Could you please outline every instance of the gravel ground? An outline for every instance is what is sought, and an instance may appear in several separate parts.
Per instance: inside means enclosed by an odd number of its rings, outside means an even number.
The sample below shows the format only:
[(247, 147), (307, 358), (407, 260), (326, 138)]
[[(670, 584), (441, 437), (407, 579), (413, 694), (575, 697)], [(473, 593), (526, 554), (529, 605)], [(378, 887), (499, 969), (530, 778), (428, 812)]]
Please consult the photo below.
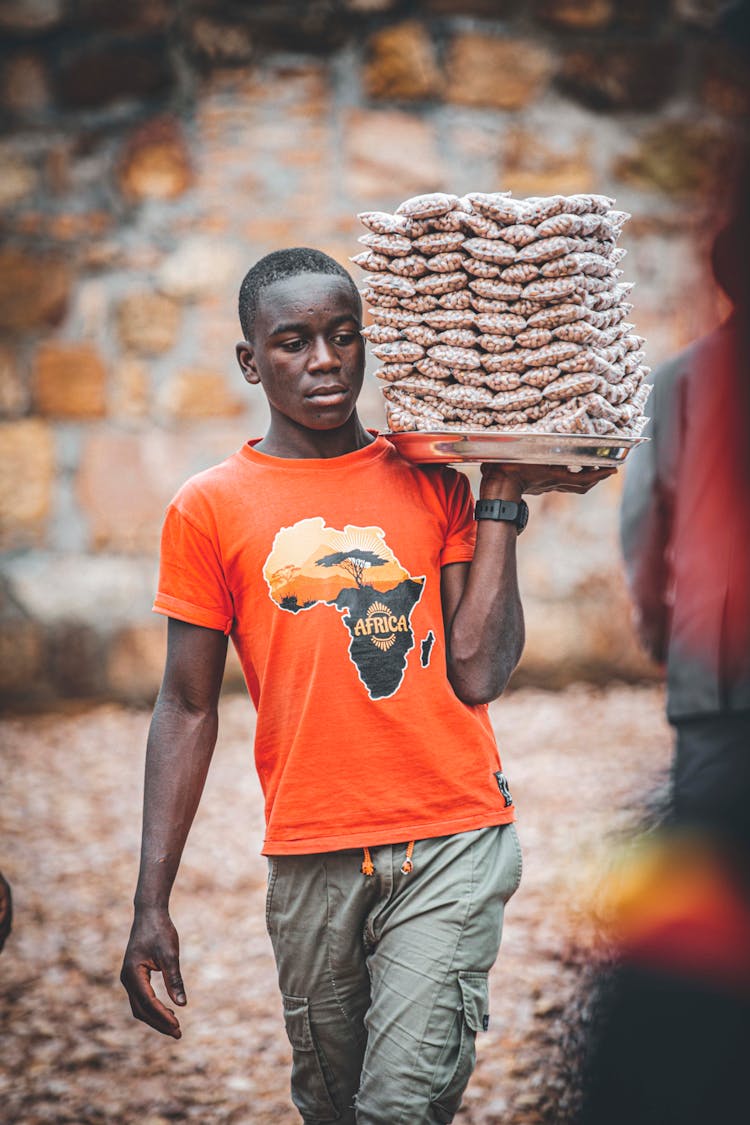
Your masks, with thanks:
[[(133, 1021), (117, 976), (129, 925), (138, 854), (142, 769), (148, 714), (112, 706), (3, 722), (4, 770), (0, 866), (14, 887), (15, 928), (0, 959), (0, 1118), (9, 1125), (42, 1123), (163, 1125), (180, 1122), (292, 1125), (299, 1120), (288, 1098), (289, 1057), (270, 946), (264, 927), (265, 862), (259, 854), (263, 809), (251, 757), (252, 710), (246, 698), (230, 697), (222, 702), (219, 745), (174, 893), (172, 913), (182, 941), (182, 967), (190, 1004), (181, 1016), (184, 1038), (177, 1044)], [(507, 911), (503, 948), (491, 977), (493, 1023), (479, 1039), (477, 1068), (456, 1121), (464, 1125), (551, 1125), (565, 1119), (565, 1090), (560, 1090), (560, 1049), (594, 934), (587, 903), (612, 843), (660, 788), (670, 753), (670, 738), (658, 689), (617, 686), (602, 692), (578, 686), (558, 694), (519, 689), (493, 707), (493, 718), (516, 802), (525, 857), (524, 883)]]

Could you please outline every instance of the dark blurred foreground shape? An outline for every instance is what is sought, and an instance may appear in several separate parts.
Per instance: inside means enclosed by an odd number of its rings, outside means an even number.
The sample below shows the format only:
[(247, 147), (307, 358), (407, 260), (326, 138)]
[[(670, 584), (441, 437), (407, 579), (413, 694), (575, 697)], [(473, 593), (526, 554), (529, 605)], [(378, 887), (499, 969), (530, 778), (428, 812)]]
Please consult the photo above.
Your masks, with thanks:
[(628, 858), (611, 892), (610, 925), (615, 954), (613, 966), (599, 973), (583, 1072), (583, 1104), (576, 1125), (735, 1125), (747, 1125), (750, 1102), (750, 892), (747, 857), (717, 845), (709, 834), (672, 830), (653, 835)]
[[(623, 548), (641, 639), (654, 658), (667, 665), (667, 714), (676, 732), (669, 807), (661, 830), (646, 835), (609, 888), (614, 966), (601, 976), (585, 1072), (580, 1125), (744, 1125), (750, 1118), (750, 640), (750, 357), (748, 243), (750, 220), (747, 165), (738, 181), (736, 210), (715, 241), (712, 264), (716, 278), (731, 300), (734, 310), (724, 324), (656, 371), (649, 409), (651, 443), (637, 451), (629, 467), (622, 508)], [(749, 45), (746, 5), (732, 13), (732, 32)]]

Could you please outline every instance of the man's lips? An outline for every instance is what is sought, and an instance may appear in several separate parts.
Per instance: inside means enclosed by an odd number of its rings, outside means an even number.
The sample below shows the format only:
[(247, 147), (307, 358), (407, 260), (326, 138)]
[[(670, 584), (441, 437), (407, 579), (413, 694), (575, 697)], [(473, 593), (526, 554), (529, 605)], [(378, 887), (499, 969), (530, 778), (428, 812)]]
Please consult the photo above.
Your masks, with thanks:
[(307, 398), (315, 402), (316, 405), (324, 405), (338, 402), (349, 393), (349, 388), (341, 384), (319, 385), (306, 395)]

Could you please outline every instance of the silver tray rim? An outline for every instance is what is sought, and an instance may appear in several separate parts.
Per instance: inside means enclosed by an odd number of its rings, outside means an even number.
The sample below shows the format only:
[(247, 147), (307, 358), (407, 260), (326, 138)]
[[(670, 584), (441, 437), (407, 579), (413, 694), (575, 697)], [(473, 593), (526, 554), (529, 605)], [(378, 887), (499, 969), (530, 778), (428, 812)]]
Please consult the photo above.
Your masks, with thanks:
[(645, 437), (603, 437), (594, 435), (551, 434), (517, 431), (510, 433), (479, 431), (386, 431), (382, 433), (407, 460), (417, 463), (453, 463), (496, 462), (557, 465), (579, 468), (612, 466), (623, 462), (631, 449), (649, 439)]

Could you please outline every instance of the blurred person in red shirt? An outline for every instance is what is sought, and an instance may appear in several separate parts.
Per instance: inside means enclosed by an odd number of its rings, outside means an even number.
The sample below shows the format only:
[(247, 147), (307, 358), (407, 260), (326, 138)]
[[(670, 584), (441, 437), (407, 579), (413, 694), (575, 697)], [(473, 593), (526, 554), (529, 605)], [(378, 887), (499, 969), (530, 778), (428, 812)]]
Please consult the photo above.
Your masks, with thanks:
[(630, 456), (623, 497), (622, 542), (638, 632), (650, 656), (667, 667), (667, 714), (676, 732), (669, 814), (664, 830), (644, 834), (610, 878), (604, 894), (613, 962), (598, 974), (593, 1020), (586, 1037), (582, 1108), (576, 1125), (745, 1125), (750, 1103), (747, 1062), (750, 1039), (750, 375), (748, 339), (748, 192), (741, 189), (736, 215), (713, 242), (713, 274), (732, 302), (733, 311), (723, 324), (657, 370), (648, 409), (652, 419), (644, 434), (651, 439)]
[(748, 364), (747, 273), (743, 256), (747, 242), (748, 219), (742, 214), (721, 231), (714, 242), (712, 262), (715, 277), (735, 306), (724, 324), (657, 370), (648, 408), (652, 418), (644, 433), (651, 440), (633, 452), (626, 472), (622, 509), (622, 545), (640, 639), (654, 660), (666, 664), (668, 717), (676, 730), (676, 744), (672, 782), (672, 815), (677, 823), (706, 827), (750, 845), (750, 385)]

